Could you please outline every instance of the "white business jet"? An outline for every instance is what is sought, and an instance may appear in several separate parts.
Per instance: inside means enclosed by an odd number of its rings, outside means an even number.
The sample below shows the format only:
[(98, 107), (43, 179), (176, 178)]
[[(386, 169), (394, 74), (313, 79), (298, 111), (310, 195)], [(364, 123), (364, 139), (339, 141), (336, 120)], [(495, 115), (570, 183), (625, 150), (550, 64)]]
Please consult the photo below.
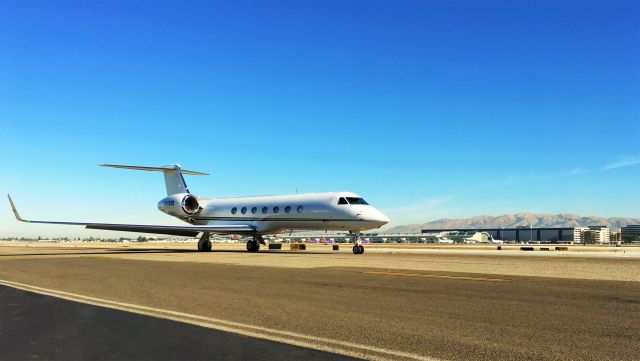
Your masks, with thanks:
[(10, 196), (8, 196), (12, 209), (17, 220), (22, 222), (69, 225), (82, 225), (89, 229), (94, 229), (149, 233), (194, 237), (201, 235), (198, 244), (198, 251), (211, 251), (210, 234), (241, 234), (253, 236), (246, 244), (248, 252), (257, 252), (262, 244), (266, 244), (262, 236), (296, 230), (340, 230), (349, 231), (354, 242), (353, 254), (364, 254), (364, 248), (358, 235), (360, 231), (382, 227), (389, 222), (389, 218), (370, 205), (361, 197), (356, 194), (348, 192), (305, 193), (299, 194), (219, 198), (202, 198), (191, 194), (182, 175), (208, 175), (208, 174), (180, 169), (180, 165), (170, 165), (162, 167), (150, 167), (104, 164), (100, 166), (108, 167), (160, 172), (164, 174), (167, 196), (158, 203), (159, 210), (186, 222), (191, 225), (177, 226), (122, 224), (25, 220), (21, 218)]

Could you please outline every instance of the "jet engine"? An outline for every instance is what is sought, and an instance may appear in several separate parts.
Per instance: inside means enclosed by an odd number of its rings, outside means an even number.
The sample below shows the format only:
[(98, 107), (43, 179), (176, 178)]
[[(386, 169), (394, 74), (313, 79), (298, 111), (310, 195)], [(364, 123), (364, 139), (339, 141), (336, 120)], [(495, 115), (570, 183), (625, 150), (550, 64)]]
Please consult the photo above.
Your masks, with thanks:
[(181, 203), (183, 211), (188, 214), (193, 214), (197, 212), (200, 208), (200, 206), (197, 197), (194, 196), (190, 194), (184, 196)]
[(180, 194), (173, 194), (161, 200), (158, 204), (158, 209), (167, 214), (181, 218), (193, 215), (199, 212), (202, 208), (197, 197), (191, 194), (185, 193)]

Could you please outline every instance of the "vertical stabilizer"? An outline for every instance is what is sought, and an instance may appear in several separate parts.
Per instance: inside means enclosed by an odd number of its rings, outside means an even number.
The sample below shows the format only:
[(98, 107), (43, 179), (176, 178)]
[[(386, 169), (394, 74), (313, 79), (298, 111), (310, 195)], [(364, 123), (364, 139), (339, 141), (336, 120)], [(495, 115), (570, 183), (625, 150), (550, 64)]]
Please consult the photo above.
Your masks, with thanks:
[(209, 174), (180, 169), (181, 168), (179, 164), (172, 165), (168, 165), (161, 167), (154, 167), (134, 166), (124, 165), (102, 164), (101, 166), (107, 167), (129, 169), (135, 170), (154, 171), (163, 172), (164, 174), (166, 190), (168, 195), (183, 193), (190, 193), (190, 192), (184, 179), (183, 174), (196, 175), (207, 175)]
[(177, 165), (169, 165), (162, 167), (168, 169), (164, 171), (165, 184), (166, 186), (167, 195), (170, 195), (182, 193), (190, 193), (188, 189), (187, 185), (184, 179), (180, 165), (176, 164)]

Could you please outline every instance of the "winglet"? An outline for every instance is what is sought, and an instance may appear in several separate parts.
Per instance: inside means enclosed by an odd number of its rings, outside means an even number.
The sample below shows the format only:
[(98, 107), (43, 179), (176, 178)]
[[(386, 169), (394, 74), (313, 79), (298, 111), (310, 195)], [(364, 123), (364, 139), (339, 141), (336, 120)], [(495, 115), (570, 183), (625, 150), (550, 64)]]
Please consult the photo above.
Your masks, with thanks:
[(18, 221), (24, 222), (28, 222), (21, 218), (9, 194), (7, 194), (11, 207), (15, 217)]

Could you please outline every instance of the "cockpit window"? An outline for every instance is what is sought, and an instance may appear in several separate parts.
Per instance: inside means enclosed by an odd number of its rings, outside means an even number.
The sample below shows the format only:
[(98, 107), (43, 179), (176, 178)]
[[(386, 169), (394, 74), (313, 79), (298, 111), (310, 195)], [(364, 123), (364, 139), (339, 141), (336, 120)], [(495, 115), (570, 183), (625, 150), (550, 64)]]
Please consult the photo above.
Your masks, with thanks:
[(354, 205), (368, 205), (368, 204), (363, 198), (351, 197), (346, 197), (347, 200), (349, 204)]
[(344, 205), (348, 204), (347, 200), (343, 197), (339, 198), (338, 204), (340, 205)]

